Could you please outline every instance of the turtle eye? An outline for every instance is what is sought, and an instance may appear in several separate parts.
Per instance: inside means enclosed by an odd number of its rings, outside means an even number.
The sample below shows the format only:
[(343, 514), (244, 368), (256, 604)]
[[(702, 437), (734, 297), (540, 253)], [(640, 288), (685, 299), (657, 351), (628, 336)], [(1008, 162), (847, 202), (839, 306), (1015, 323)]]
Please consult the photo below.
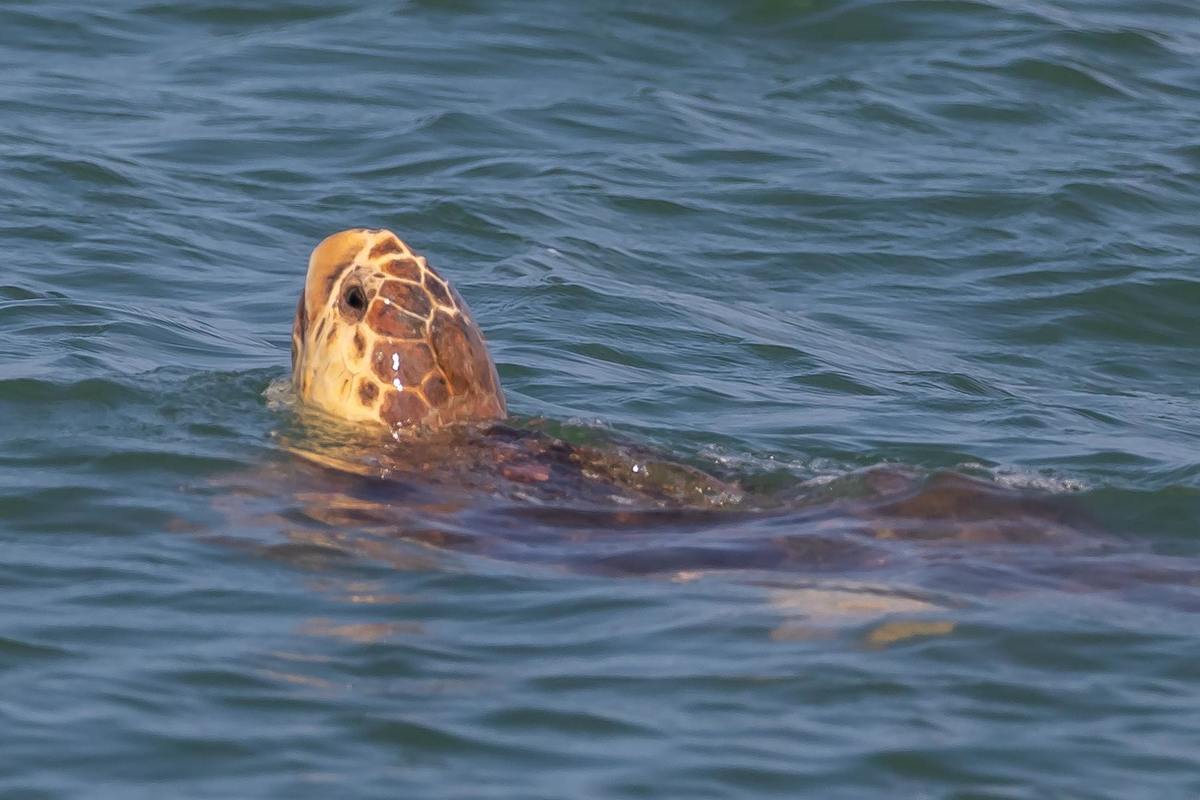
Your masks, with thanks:
[(354, 285), (346, 289), (342, 297), (343, 308), (348, 315), (361, 318), (365, 311), (367, 306), (367, 300), (366, 295), (361, 286)]

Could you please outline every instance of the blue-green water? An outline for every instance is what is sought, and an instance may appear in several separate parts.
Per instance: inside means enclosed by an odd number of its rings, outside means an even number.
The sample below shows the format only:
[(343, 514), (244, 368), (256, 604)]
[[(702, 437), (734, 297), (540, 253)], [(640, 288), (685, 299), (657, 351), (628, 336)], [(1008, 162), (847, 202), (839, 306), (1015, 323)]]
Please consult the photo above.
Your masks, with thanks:
[[(1190, 2), (776, 0), (676, 3), (358, 2), (156, 2), (0, 4), (0, 561), (0, 797), (826, 798), (1191, 798), (1200, 796), (1200, 561), (1200, 389), (1200, 13)], [(514, 413), (611, 430), (681, 458), (811, 488), (880, 462), (957, 469), (1072, 496), (1118, 543), (1075, 552), (960, 547), (935, 559), (910, 542), (895, 547), (905, 568), (873, 573), (839, 559), (769, 573), (657, 571), (646, 578), (571, 568), (570, 526), (558, 522), (558, 564), (529, 542), (530, 559), (422, 547), (319, 514), (326, 499), (278, 444), (289, 414), (266, 390), (287, 374), (289, 327), (309, 249), (328, 232), (356, 225), (393, 228), (458, 284), (487, 335)], [(747, 536), (803, 538), (812, 531), (710, 520), (689, 532), (717, 550)], [(611, 532), (631, 558), (663, 543), (653, 526)], [(487, 539), (486, 517), (430, 514), (429, 524)], [(874, 633), (913, 619), (935, 627), (884, 647)]]

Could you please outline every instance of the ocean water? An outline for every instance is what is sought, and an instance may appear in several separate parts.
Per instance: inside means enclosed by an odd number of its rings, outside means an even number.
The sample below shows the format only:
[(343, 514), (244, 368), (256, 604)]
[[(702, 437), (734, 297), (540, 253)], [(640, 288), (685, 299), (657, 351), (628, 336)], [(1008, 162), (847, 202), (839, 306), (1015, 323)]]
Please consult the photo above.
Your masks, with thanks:
[[(0, 798), (1200, 798), (1200, 220), (1200, 14), (1192, 2), (1094, 0), (703, 0), (654, 4), (412, 0), (405, 2), (9, 2), (0, 10), (0, 590)], [(289, 329), (309, 250), (325, 235), (352, 226), (391, 227), (456, 283), (488, 339), (513, 412), (586, 437), (618, 436), (678, 459), (831, 502), (847, 499), (862, 469), (897, 464), (923, 480), (952, 469), (1063, 502), (1089, 521), (1069, 543), (883, 541), (838, 528), (819, 513), (618, 517), (477, 501), (416, 510), (378, 484), (301, 465), (281, 442), (296, 426), (280, 387), (288, 372)], [(387, 522), (420, 512), (422, 534)]]

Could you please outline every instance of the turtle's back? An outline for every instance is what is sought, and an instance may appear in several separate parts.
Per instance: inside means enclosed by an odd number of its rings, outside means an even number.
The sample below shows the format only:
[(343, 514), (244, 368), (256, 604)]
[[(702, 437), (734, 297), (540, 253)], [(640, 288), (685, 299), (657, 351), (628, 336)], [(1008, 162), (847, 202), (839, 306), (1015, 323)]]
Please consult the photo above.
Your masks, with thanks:
[(736, 504), (743, 496), (738, 486), (692, 466), (679, 463), (647, 449), (614, 442), (578, 445), (536, 429), (503, 424), (462, 426), (405, 438), (389, 443), (378, 462), (379, 474), (391, 480), (434, 486), (449, 493), (575, 509), (713, 509)]

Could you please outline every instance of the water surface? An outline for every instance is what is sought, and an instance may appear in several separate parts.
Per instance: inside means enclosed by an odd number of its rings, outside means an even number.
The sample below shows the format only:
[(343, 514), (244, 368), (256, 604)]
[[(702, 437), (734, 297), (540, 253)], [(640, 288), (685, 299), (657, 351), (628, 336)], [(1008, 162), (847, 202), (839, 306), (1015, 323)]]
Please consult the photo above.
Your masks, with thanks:
[[(1189, 3), (788, 0), (562, 4), (453, 1), (8, 3), (0, 11), (0, 234), (7, 260), (0, 278), (0, 738), (0, 795), (16, 797), (721, 797), (1188, 798), (1200, 795), (1196, 558), (1200, 495), (1198, 212), (1200, 208), (1200, 18)], [(623, 437), (768, 483), (821, 486), (878, 463), (956, 469), (1070, 496), (1117, 544), (1045, 555), (965, 553), (949, 574), (915, 551), (908, 573), (850, 569), (727, 570), (697, 577), (669, 558), (649, 577), (575, 568), (564, 559), (427, 548), (317, 515), (320, 484), (279, 446), (291, 413), (266, 395), (287, 372), (290, 321), (309, 249), (326, 234), (350, 226), (391, 227), (455, 281), (487, 335), (514, 413)], [(934, 611), (875, 609), (845, 599), (862, 588), (937, 603)], [(954, 628), (880, 644), (879, 626), (914, 620)], [(695, 531), (719, 547), (743, 529), (716, 522)]]

